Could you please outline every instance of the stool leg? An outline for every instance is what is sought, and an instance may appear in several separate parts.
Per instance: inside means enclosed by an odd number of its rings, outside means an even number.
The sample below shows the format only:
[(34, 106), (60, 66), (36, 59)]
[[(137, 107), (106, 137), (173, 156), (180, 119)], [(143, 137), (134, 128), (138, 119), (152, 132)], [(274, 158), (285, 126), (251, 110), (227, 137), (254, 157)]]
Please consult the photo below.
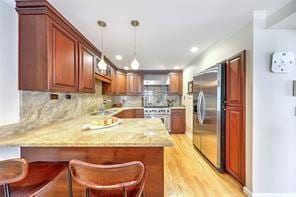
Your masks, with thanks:
[(67, 171), (68, 185), (68, 189), (69, 195), (68, 193), (69, 197), (71, 197), (73, 196), (72, 183), (72, 178), (71, 173), (69, 167), (68, 167)]
[(88, 188), (86, 188), (86, 197), (90, 197), (90, 189)]
[(3, 186), (4, 190), (4, 197), (10, 197), (10, 193), (9, 186), (8, 184), (4, 184)]

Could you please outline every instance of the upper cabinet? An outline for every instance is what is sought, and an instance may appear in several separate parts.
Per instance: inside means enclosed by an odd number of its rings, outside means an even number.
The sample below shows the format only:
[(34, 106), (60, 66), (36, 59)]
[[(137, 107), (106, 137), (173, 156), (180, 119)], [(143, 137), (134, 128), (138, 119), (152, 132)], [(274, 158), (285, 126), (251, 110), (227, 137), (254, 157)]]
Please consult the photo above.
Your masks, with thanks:
[(114, 69), (110, 68), (110, 81), (101, 80), (103, 81), (102, 84), (102, 94), (105, 95), (116, 95), (116, 91), (117, 77), (116, 71)]
[(116, 94), (119, 95), (126, 95), (127, 91), (127, 86), (126, 73), (118, 71), (116, 73)]
[[(19, 15), (19, 90), (42, 91), (75, 92), (94, 92), (95, 88), (95, 68), (96, 60), (101, 54), (99, 50), (94, 46), (73, 26), (54, 8), (46, 0), (32, 1), (18, 0), (16, 3), (16, 9)], [(110, 65), (114, 66), (106, 57), (106, 61)], [(112, 80), (109, 76), (109, 82)]]
[(143, 88), (144, 90), (143, 83), (143, 78), (144, 78), (142, 74), (130, 73), (128, 73), (127, 76), (127, 94), (130, 95), (139, 95), (143, 94)]
[(93, 92), (95, 91), (94, 70), (94, 64), (95, 58), (93, 53), (87, 48), (84, 45), (80, 44), (79, 51), (80, 68), (79, 77), (79, 90), (82, 92)]
[[(49, 29), (48, 33), (49, 43), (49, 53), (48, 55), (51, 61), (50, 60), (47, 64), (49, 70), (48, 76), (49, 80), (50, 90), (63, 91), (63, 90), (70, 91), (76, 91), (78, 86), (78, 40), (60, 26), (49, 19), (49, 23), (48, 25)], [(26, 51), (22, 51), (22, 53), (26, 53)], [(27, 42), (24, 39), (23, 42)], [(45, 80), (44, 78), (40, 80)]]
[(169, 94), (175, 94), (182, 95), (182, 73), (177, 72), (175, 73), (176, 72), (171, 72), (170, 74), (169, 72), (169, 76), (170, 84), (168, 90), (169, 90)]

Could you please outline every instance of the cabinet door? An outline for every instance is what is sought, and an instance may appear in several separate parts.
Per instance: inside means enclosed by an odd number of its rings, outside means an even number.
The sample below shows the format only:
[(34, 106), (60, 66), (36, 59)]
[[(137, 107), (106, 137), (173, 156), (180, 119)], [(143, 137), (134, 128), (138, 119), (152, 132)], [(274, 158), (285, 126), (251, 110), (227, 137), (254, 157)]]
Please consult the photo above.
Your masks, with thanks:
[(126, 74), (121, 72), (117, 71), (116, 76), (116, 91), (117, 89), (116, 93), (120, 95), (122, 95), (126, 94)]
[(111, 86), (110, 91), (111, 89), (111, 95), (117, 94), (116, 93), (117, 79), (116, 75), (116, 71), (115, 70), (111, 68)]
[(136, 84), (136, 89), (135, 93), (138, 95), (142, 95), (144, 92), (144, 83), (143, 85), (144, 76), (142, 75), (137, 75), (136, 78), (135, 82)]
[(243, 108), (235, 107), (227, 107), (226, 112), (226, 167), (227, 171), (231, 174), (237, 179), (244, 185), (245, 183), (245, 135), (244, 114), (244, 110)]
[(79, 83), (79, 90), (83, 92), (93, 92), (95, 91), (94, 76), (94, 64), (95, 58), (93, 53), (83, 45), (81, 43), (79, 49), (80, 57), (80, 69), (79, 74), (80, 72)]
[(137, 80), (136, 75), (132, 73), (128, 73), (127, 76), (127, 93), (128, 95), (132, 95), (136, 94), (137, 84)]
[(226, 75), (227, 91), (226, 95), (227, 105), (243, 107), (245, 103), (244, 101), (245, 95), (245, 62), (244, 53), (242, 53), (228, 60), (226, 68)]
[(171, 112), (171, 133), (185, 133), (186, 129), (186, 124), (185, 119), (186, 121), (185, 110), (183, 109), (172, 109)]
[(49, 89), (60, 91), (78, 91), (78, 43), (76, 39), (70, 34), (66, 30), (62, 30), (57, 24), (52, 23), (51, 29), (52, 47), (52, 69), (49, 73), (51, 80), (51, 88)]
[(180, 94), (181, 96), (182, 92), (182, 75), (179, 73), (170, 73), (169, 76), (170, 80), (169, 91), (170, 94)]
[(135, 118), (144, 118), (144, 110), (142, 109), (136, 109), (135, 112)]

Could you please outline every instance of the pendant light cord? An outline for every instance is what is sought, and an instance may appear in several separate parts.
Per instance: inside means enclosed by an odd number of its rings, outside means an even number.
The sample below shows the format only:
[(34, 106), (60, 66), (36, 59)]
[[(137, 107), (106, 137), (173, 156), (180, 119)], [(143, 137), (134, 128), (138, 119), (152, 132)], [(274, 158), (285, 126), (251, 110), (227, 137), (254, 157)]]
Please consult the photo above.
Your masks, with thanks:
[(136, 27), (134, 27), (134, 56), (136, 59), (136, 44), (137, 46), (136, 39)]
[(104, 47), (103, 38), (103, 33), (104, 27), (102, 27), (101, 32), (101, 53), (103, 54)]

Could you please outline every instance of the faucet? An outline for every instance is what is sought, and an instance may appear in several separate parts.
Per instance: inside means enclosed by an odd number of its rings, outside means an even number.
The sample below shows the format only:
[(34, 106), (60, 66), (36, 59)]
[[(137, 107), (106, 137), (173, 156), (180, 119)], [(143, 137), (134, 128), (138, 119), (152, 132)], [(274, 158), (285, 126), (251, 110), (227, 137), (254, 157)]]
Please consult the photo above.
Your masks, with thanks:
[(103, 116), (104, 115), (106, 108), (106, 104), (109, 102), (111, 102), (111, 100), (106, 100), (105, 98), (101, 104), (100, 103), (99, 110), (99, 114), (100, 112)]

